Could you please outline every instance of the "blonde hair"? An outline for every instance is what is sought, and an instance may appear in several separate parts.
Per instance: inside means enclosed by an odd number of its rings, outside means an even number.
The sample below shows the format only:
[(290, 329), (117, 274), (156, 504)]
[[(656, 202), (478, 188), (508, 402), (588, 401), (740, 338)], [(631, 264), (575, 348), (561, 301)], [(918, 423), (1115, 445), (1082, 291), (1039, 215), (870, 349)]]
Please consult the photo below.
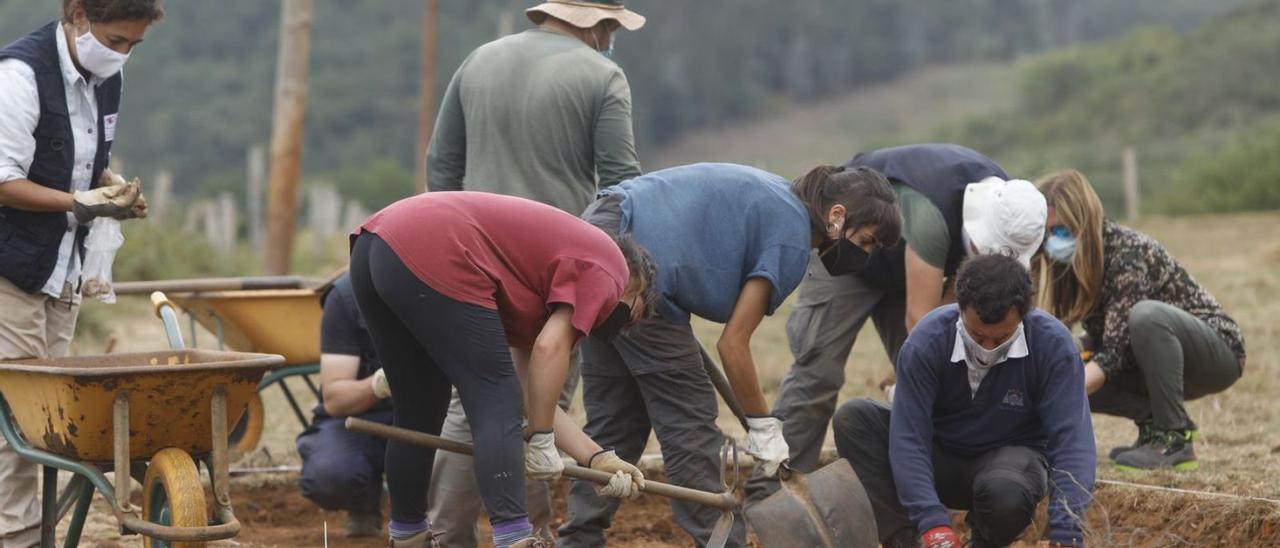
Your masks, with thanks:
[(1045, 197), (1048, 207), (1055, 212), (1057, 223), (1065, 226), (1076, 238), (1075, 252), (1069, 265), (1054, 261), (1042, 252), (1033, 263), (1032, 277), (1037, 286), (1038, 306), (1048, 311), (1069, 327), (1080, 321), (1096, 307), (1100, 296), (1104, 273), (1102, 230), (1104, 212), (1099, 198), (1085, 176), (1077, 170), (1066, 170), (1043, 177), (1036, 184)]

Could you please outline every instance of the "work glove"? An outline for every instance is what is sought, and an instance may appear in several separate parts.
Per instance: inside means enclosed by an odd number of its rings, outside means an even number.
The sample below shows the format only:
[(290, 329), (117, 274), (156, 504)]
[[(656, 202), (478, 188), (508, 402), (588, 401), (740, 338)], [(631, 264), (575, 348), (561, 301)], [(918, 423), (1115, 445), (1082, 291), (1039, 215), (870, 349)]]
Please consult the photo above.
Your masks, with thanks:
[(608, 497), (632, 499), (636, 498), (640, 493), (645, 481), (643, 474), (637, 467), (619, 458), (613, 450), (605, 450), (597, 453), (590, 458), (588, 466), (593, 470), (614, 474), (607, 486), (596, 486), (596, 491), (599, 495)]
[(775, 477), (781, 464), (789, 458), (789, 448), (783, 435), (783, 421), (775, 417), (767, 416), (765, 417), (747, 417), (748, 434), (745, 448), (745, 452), (752, 456), (762, 466), (765, 477)]
[(962, 545), (959, 538), (950, 526), (941, 526), (931, 529), (922, 535), (921, 540), (923, 548), (961, 548)]
[(147, 214), (147, 202), (145, 196), (141, 191), (141, 181), (136, 177), (131, 183), (127, 183), (124, 178), (116, 174), (109, 169), (105, 169), (100, 180), (103, 186), (125, 186), (129, 184), (137, 185), (138, 189), (138, 198), (130, 208), (130, 215), (122, 217), (114, 217), (118, 220), (125, 220), (131, 218), (146, 218)]
[(384, 371), (383, 369), (378, 369), (371, 377), (371, 386), (373, 394), (380, 399), (385, 399), (391, 396), (392, 393)]
[(141, 192), (141, 182), (136, 178), (131, 182), (125, 182), (121, 177), (104, 169), (100, 187), (86, 191), (78, 191), (73, 194), (73, 205), (72, 212), (79, 225), (87, 225), (94, 219), (100, 217), (110, 217), (120, 220), (146, 217), (146, 202)]
[(536, 432), (528, 439), (525, 454), (526, 475), (529, 479), (551, 481), (559, 478), (564, 468), (563, 462), (556, 448), (553, 432)]

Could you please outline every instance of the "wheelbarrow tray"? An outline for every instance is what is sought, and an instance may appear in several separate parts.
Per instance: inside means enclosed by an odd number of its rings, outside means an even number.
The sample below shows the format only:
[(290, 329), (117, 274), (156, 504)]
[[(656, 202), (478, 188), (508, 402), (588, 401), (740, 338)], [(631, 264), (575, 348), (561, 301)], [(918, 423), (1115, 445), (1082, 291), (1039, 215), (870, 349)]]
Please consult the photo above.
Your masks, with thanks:
[(211, 332), (221, 334), (226, 345), (232, 349), (245, 352), (257, 352), (283, 355), (286, 365), (318, 364), (320, 353), (320, 328), (322, 312), (320, 304), (320, 291), (315, 289), (280, 289), (276, 290), (244, 290), (186, 293), (168, 293), (169, 298)]
[(20, 360), (0, 362), (0, 391), (8, 403), (19, 431), (32, 446), (71, 459), (90, 462), (110, 462), (113, 458), (113, 402), (118, 392), (126, 392), (129, 402), (129, 442), (131, 459), (148, 458), (165, 447), (176, 447), (196, 456), (209, 453), (212, 447), (210, 403), (215, 389), (223, 386), (227, 395), (228, 422), (233, 425), (244, 411), (265, 372), (284, 363), (281, 356), (209, 350), (184, 350), (102, 356)]

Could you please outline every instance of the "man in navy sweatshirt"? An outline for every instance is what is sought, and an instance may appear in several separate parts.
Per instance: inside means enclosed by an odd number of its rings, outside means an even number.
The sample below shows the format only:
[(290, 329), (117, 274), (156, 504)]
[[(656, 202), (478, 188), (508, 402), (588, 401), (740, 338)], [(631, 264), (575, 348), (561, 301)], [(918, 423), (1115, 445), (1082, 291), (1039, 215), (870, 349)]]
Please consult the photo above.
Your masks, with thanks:
[(958, 271), (956, 286), (957, 305), (942, 306), (925, 316), (905, 342), (896, 365), (897, 388), (892, 409), (877, 400), (859, 399), (844, 404), (835, 415), (834, 428), (839, 455), (851, 462), (871, 499), (882, 543), (887, 547), (959, 548), (961, 544), (952, 527), (947, 508), (966, 510), (974, 548), (1009, 545), (1030, 525), (1038, 502), (1049, 493), (1050, 541), (1052, 546), (1084, 546), (1082, 517), (1090, 501), (1095, 478), (1096, 452), (1080, 357), (1070, 332), (1050, 315), (1032, 308), (1032, 286), (1027, 270), (1015, 259), (996, 254), (970, 258)]

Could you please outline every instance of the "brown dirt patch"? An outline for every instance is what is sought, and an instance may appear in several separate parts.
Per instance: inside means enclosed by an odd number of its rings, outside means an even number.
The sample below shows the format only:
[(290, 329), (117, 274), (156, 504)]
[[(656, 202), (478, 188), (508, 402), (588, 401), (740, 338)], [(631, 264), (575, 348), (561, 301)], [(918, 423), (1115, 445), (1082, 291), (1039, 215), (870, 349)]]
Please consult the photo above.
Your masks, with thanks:
[[(1268, 502), (1228, 498), (1212, 498), (1101, 485), (1095, 491), (1096, 501), (1088, 513), (1090, 546), (1280, 546), (1280, 506)], [(234, 494), (237, 512), (245, 528), (235, 542), (241, 547), (323, 546), (324, 523), (329, 526), (329, 545), (335, 547), (380, 547), (386, 545), (383, 539), (348, 539), (343, 536), (344, 513), (323, 511), (302, 497), (293, 482), (272, 482), (255, 486), (237, 485)], [(666, 499), (647, 495), (623, 505), (609, 537), (610, 546), (626, 548), (688, 546), (689, 539), (672, 520)], [(556, 495), (556, 526), (564, 521), (564, 500), (567, 484), (561, 484)], [(1031, 531), (1019, 546), (1042, 546), (1044, 541), (1036, 542)], [(488, 537), (487, 527), (482, 527), (481, 539)], [(1044, 522), (1043, 507), (1037, 521)]]

